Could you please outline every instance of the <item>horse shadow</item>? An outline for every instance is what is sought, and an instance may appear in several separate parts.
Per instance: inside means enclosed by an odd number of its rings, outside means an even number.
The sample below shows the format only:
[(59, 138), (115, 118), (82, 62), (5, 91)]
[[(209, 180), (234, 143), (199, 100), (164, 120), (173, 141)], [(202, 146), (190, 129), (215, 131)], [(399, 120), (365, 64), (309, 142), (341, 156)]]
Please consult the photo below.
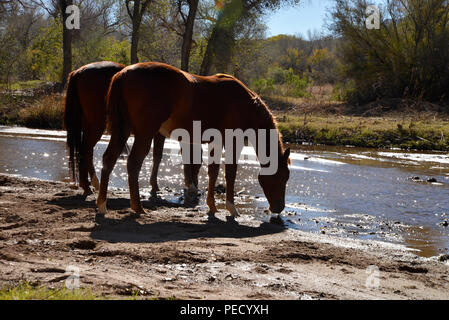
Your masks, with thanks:
[[(172, 216), (164, 217), (162, 222), (161, 217), (152, 216), (150, 211), (145, 215), (140, 217), (132, 213), (129, 207), (129, 199), (123, 198), (109, 198), (108, 203), (108, 208), (117, 212), (123, 216), (96, 213), (95, 218), (96, 225), (90, 232), (91, 239), (115, 243), (121, 242), (130, 243), (158, 243), (206, 238), (247, 238), (279, 233), (285, 230), (284, 226), (266, 222), (262, 222), (257, 226), (241, 224), (235, 219), (228, 217), (223, 221), (221, 213), (218, 218), (214, 215), (206, 215), (202, 218), (201, 213), (192, 211), (182, 212), (174, 212)], [(48, 201), (49, 204), (60, 206), (68, 210), (73, 210), (83, 208), (96, 208), (95, 200), (83, 200), (82, 196), (67, 196), (54, 199)], [(188, 209), (183, 204), (175, 203), (157, 197), (153, 197), (141, 202), (144, 207), (153, 211), (160, 209), (173, 208), (181, 208)], [(182, 214), (196, 217), (191, 222), (183, 218)]]
[[(92, 197), (87, 198), (80, 194), (79, 195), (61, 196), (48, 201), (47, 200), (47, 204), (54, 205), (58, 206), (67, 210), (72, 210), (89, 208), (96, 209), (97, 207), (96, 203), (96, 199)], [(142, 205), (146, 208), (152, 210), (156, 210), (162, 207), (177, 208), (181, 207), (188, 208), (181, 203), (169, 201), (158, 196), (151, 196), (148, 200), (142, 201)], [(109, 198), (107, 201), (108, 207), (114, 210), (125, 210), (129, 209), (130, 205), (129, 199), (123, 198)]]
[[(144, 222), (138, 221), (136, 215), (130, 215), (119, 219), (107, 217), (101, 214), (97, 214), (95, 218), (96, 224), (96, 228), (92, 231), (90, 235), (92, 239), (106, 241), (112, 243), (122, 242), (133, 243), (160, 243), (174, 241), (181, 241), (197, 239), (220, 238), (247, 238), (279, 233), (286, 229), (285, 227), (265, 222), (257, 226), (252, 226), (241, 224), (232, 218), (228, 218), (224, 221), (214, 216), (208, 216), (198, 222), (193, 222), (177, 221), (179, 215), (167, 221), (154, 221)], [(151, 211), (146, 218), (151, 220)]]

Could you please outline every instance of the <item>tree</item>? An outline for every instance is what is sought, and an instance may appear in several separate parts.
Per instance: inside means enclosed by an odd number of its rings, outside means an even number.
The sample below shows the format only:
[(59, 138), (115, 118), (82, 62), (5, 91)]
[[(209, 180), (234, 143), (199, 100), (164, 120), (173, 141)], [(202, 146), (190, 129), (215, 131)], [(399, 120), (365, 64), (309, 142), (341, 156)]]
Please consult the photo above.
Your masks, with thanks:
[(48, 14), (55, 19), (60, 19), (62, 25), (62, 29), (63, 37), (62, 35), (63, 58), (63, 65), (59, 89), (62, 90), (66, 83), (68, 75), (72, 70), (72, 30), (68, 29), (66, 23), (69, 14), (65, 12), (67, 11), (67, 7), (73, 5), (73, 0), (30, 0), (33, 4), (38, 6), (45, 10)]
[[(152, 0), (126, 0), (126, 7), (128, 14), (131, 19), (132, 23), (131, 48), (131, 63), (134, 64), (138, 62), (138, 48), (140, 27), (142, 22), (142, 18), (148, 6)], [(132, 9), (130, 3), (133, 2)]]
[(26, 59), (26, 50), (39, 31), (42, 20), (41, 16), (36, 11), (34, 7), (28, 3), (22, 2), (0, 0), (0, 81), (4, 81), (7, 83), (11, 80), (19, 80), (28, 78), (31, 73), (25, 64), (20, 62)]
[(231, 59), (232, 49), (235, 43), (235, 37), (237, 28), (240, 23), (244, 23), (252, 15), (261, 15), (279, 8), (284, 5), (291, 5), (298, 4), (301, 0), (230, 0), (228, 1), (217, 1), (221, 8), (215, 21), (212, 26), (212, 30), (210, 34), (200, 70), (200, 75), (208, 75), (215, 60), (218, 64), (218, 68), (221, 72), (225, 71)]
[(178, 0), (174, 1), (167, 1), (165, 2), (170, 3), (168, 12), (162, 12), (159, 14), (159, 18), (161, 25), (170, 32), (173, 32), (182, 39), (181, 46), (181, 69), (188, 72), (191, 52), (192, 48), (194, 28), (199, 4), (199, 0)]
[[(192, 47), (193, 31), (198, 5), (199, 0), (178, 0), (178, 5), (179, 11), (183, 21), (185, 27), (184, 29), (182, 45), (181, 52), (181, 69), (187, 72), (189, 71), (189, 64), (191, 48)], [(185, 2), (188, 4), (188, 14), (186, 18), (184, 14), (182, 8), (182, 3)]]
[(399, 98), (406, 97), (424, 99), (435, 101), (449, 98), (449, 4), (447, 0), (396, 0), (383, 0), (379, 7), (381, 14), (380, 29), (368, 29), (365, 24), (366, 16), (365, 11), (369, 3), (365, 0), (336, 0), (336, 4), (332, 12), (333, 23), (330, 29), (343, 40), (340, 49), (340, 53), (344, 67), (343, 76), (352, 80), (355, 84), (350, 98), (357, 102), (367, 102), (382, 98)]
[(61, 13), (63, 28), (63, 64), (61, 84), (63, 88), (67, 81), (68, 76), (72, 69), (72, 30), (67, 28), (66, 22), (69, 16), (67, 12), (67, 7), (73, 4), (73, 0), (59, 0), (59, 8)]

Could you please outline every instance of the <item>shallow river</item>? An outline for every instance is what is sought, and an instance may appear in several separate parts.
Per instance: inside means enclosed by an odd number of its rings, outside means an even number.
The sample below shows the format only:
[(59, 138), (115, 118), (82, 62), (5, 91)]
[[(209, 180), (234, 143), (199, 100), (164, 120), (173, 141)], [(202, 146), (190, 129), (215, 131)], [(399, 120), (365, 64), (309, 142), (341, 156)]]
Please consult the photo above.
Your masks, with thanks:
[[(365, 239), (372, 239), (403, 244), (412, 249), (419, 255), (427, 257), (449, 252), (449, 227), (443, 226), (449, 219), (449, 153), (426, 153), (354, 148), (348, 147), (297, 146), (291, 156), (292, 161), (290, 179), (287, 186), (286, 207), (282, 215), (284, 223), (287, 227), (305, 231)], [(67, 159), (64, 132), (5, 127), (0, 127), (0, 173), (4, 173), (55, 181), (68, 181)], [(258, 166), (250, 149), (244, 149), (245, 158), (239, 167), (236, 184), (237, 202), (240, 212), (254, 215), (259, 219), (266, 220), (270, 217), (264, 212), (268, 205), (257, 180)], [(159, 185), (163, 190), (161, 196), (175, 202), (181, 201), (183, 181), (182, 166), (170, 160), (168, 154), (178, 149), (177, 143), (167, 141), (159, 174)], [(118, 161), (111, 178), (111, 187), (127, 188), (126, 159), (122, 158)], [(140, 177), (140, 183), (143, 195), (149, 195), (149, 176), (151, 168), (151, 151), (143, 166)], [(98, 173), (101, 167), (101, 157), (107, 145), (105, 140), (96, 145), (95, 162)], [(200, 189), (204, 192), (207, 187), (207, 170), (204, 164), (200, 173)], [(216, 196), (219, 208), (224, 209), (224, 195)], [(199, 210), (208, 211), (202, 195)], [(224, 173), (221, 169), (218, 183), (224, 184)], [(437, 182), (426, 182), (432, 178)]]

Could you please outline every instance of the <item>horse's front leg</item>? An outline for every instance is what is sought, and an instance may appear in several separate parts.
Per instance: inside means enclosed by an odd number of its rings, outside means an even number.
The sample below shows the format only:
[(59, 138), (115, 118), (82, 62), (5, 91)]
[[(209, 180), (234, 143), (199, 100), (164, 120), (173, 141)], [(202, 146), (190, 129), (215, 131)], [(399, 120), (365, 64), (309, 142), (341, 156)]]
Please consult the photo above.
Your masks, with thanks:
[(226, 164), (225, 167), (226, 192), (226, 209), (230, 212), (232, 217), (234, 217), (234, 218), (239, 216), (238, 212), (234, 204), (234, 188), (236, 176), (237, 166), (237, 164)]
[(200, 159), (200, 163), (195, 163), (194, 158), (195, 160), (194, 152), (198, 153), (202, 157), (202, 152), (201, 145), (189, 144), (181, 144), (181, 152), (189, 148), (190, 159), (184, 159), (189, 161), (186, 162), (188, 163), (184, 163), (184, 169), (185, 191), (185, 195), (184, 204), (187, 206), (195, 206), (198, 202), (197, 196), (198, 194), (198, 177), (199, 171), (201, 167), (201, 158)]
[(212, 215), (218, 211), (215, 204), (215, 200), (214, 196), (215, 192), (215, 184), (218, 176), (220, 165), (221, 164), (217, 164), (213, 163), (209, 165), (208, 166), (208, 174), (209, 180), (207, 198), (206, 202), (208, 207), (209, 207), (209, 212), (207, 214)]
[(163, 154), (163, 150), (165, 139), (165, 137), (159, 133), (156, 133), (154, 137), (153, 150), (153, 164), (150, 181), (151, 188), (151, 194), (152, 196), (156, 196), (159, 189), (157, 180), (157, 176), (159, 168), (160, 163), (162, 159)]

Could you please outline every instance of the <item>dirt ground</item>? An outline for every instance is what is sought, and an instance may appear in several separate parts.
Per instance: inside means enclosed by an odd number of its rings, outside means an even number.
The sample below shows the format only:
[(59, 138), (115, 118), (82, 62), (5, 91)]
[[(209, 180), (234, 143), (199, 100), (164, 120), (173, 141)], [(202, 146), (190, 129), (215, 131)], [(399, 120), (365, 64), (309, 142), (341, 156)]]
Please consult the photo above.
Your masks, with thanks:
[[(68, 266), (79, 267), (81, 288), (90, 288), (95, 293), (111, 297), (123, 297), (138, 295), (144, 298), (211, 299), (449, 299), (449, 263), (435, 259), (423, 259), (399, 248), (378, 243), (350, 240), (286, 229), (279, 225), (259, 221), (246, 214), (233, 221), (226, 219), (226, 212), (219, 212), (214, 220), (196, 209), (180, 207), (160, 199), (144, 201), (148, 214), (136, 218), (129, 209), (128, 193), (110, 192), (107, 216), (96, 214), (94, 194), (85, 200), (81, 198), (81, 192), (68, 184), (16, 178), (0, 175), (0, 286), (13, 285), (24, 281), (37, 282), (50, 287), (62, 287), (70, 274), (65, 271)], [(377, 270), (368, 268), (371, 264), (379, 268), (379, 287), (370, 287)]]

